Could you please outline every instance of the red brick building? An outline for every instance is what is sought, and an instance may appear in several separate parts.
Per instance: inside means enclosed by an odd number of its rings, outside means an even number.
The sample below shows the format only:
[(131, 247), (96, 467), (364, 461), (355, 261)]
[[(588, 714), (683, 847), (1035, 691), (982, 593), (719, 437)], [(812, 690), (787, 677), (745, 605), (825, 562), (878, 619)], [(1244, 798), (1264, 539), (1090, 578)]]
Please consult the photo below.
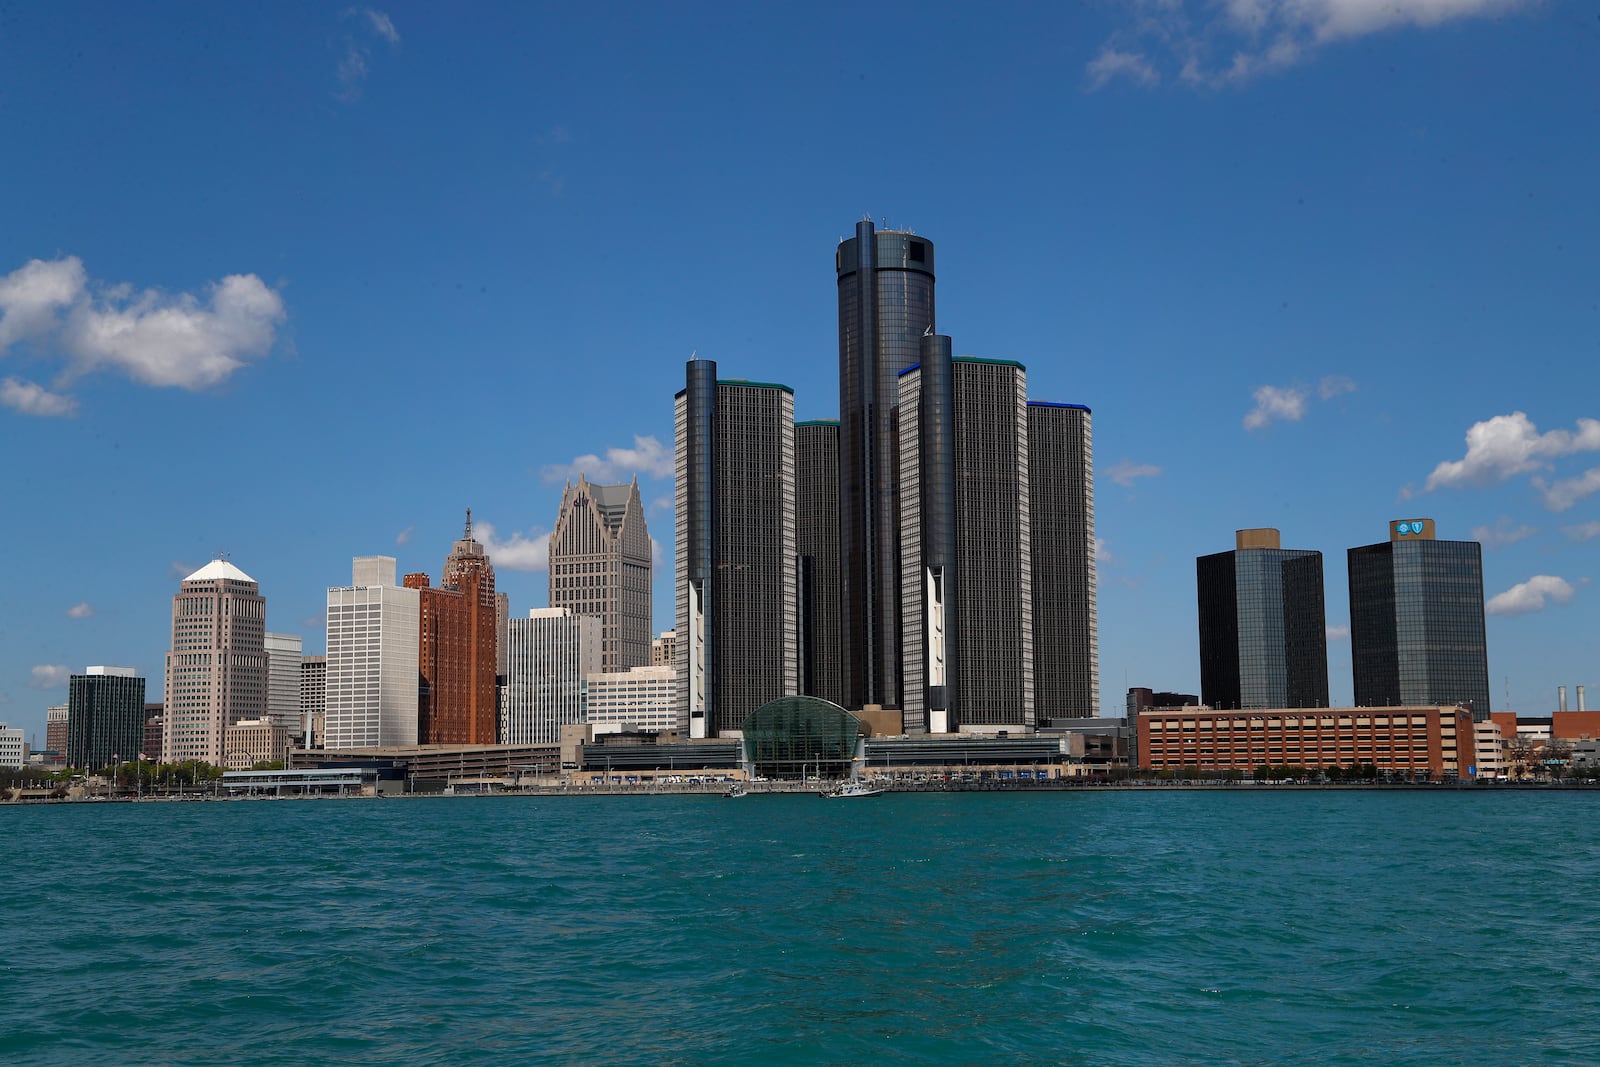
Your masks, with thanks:
[(418, 744), (495, 744), (497, 739), (496, 686), (497, 618), (493, 568), (481, 545), (472, 538), (470, 509), (463, 539), (457, 541), (445, 564), (443, 587), (432, 588), (427, 573), (407, 574), (403, 580), (404, 587), (420, 590)]
[(1250, 770), (1263, 765), (1315, 769), (1371, 764), (1384, 771), (1434, 779), (1467, 776), (1476, 762), (1474, 727), (1470, 711), (1452, 707), (1397, 707), (1223, 711), (1191, 707), (1179, 709), (1142, 711), (1137, 719), (1139, 764), (1146, 769), (1180, 771), (1185, 768), (1207, 771)]

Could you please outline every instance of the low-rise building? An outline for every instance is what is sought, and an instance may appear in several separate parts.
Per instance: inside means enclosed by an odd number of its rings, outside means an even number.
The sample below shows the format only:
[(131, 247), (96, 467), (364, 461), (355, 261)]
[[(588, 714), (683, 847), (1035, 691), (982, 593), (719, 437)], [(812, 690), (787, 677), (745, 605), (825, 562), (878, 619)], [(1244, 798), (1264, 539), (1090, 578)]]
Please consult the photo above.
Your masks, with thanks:
[(676, 683), (676, 672), (671, 666), (643, 666), (620, 672), (591, 673), (587, 675), (584, 702), (586, 722), (595, 728), (596, 733), (619, 732), (626, 728), (645, 731), (675, 730), (677, 722), (673, 699)]
[(244, 719), (226, 728), (224, 742), (224, 767), (229, 770), (248, 770), (260, 762), (275, 762), (284, 760), (288, 745), (289, 734), (286, 726), (271, 718)]
[(28, 751), (23, 728), (11, 728), (7, 723), (0, 722), (0, 768), (19, 769), (27, 765), (28, 759)]
[(1491, 781), (1507, 777), (1510, 769), (1509, 748), (1498, 723), (1493, 721), (1479, 721), (1474, 724), (1476, 747), (1476, 780)]

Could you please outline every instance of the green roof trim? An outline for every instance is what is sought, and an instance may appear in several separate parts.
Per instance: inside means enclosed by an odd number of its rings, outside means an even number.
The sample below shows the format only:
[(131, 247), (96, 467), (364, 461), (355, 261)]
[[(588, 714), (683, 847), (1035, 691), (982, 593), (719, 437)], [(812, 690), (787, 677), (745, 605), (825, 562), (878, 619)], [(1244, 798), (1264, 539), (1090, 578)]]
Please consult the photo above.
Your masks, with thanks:
[(953, 362), (991, 365), (1012, 367), (1026, 371), (1024, 363), (1012, 360), (991, 359), (972, 356), (954, 356)]
[(839, 419), (814, 419), (810, 420), (799, 421), (795, 423), (796, 427), (819, 426), (831, 426), (836, 427), (840, 425)]
[(756, 381), (741, 379), (718, 379), (716, 385), (721, 386), (745, 386), (749, 387), (778, 389), (793, 395), (794, 391), (790, 386), (780, 383)]

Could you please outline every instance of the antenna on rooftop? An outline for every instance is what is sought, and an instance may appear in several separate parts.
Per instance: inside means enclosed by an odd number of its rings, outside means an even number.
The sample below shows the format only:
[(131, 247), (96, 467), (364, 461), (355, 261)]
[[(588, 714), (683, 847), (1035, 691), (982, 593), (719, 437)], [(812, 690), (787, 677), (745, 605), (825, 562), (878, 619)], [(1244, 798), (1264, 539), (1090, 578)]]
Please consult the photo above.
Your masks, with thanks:
[(463, 540), (472, 540), (472, 517), (471, 508), (467, 507), (464, 533)]

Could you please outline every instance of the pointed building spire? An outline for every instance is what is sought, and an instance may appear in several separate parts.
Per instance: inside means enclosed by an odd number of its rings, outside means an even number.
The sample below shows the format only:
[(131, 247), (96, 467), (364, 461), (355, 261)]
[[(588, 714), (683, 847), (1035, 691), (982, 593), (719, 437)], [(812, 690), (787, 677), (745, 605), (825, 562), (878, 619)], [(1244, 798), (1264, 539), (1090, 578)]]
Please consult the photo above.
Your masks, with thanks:
[(472, 516), (471, 509), (469, 506), (466, 510), (466, 519), (463, 540), (472, 540)]

